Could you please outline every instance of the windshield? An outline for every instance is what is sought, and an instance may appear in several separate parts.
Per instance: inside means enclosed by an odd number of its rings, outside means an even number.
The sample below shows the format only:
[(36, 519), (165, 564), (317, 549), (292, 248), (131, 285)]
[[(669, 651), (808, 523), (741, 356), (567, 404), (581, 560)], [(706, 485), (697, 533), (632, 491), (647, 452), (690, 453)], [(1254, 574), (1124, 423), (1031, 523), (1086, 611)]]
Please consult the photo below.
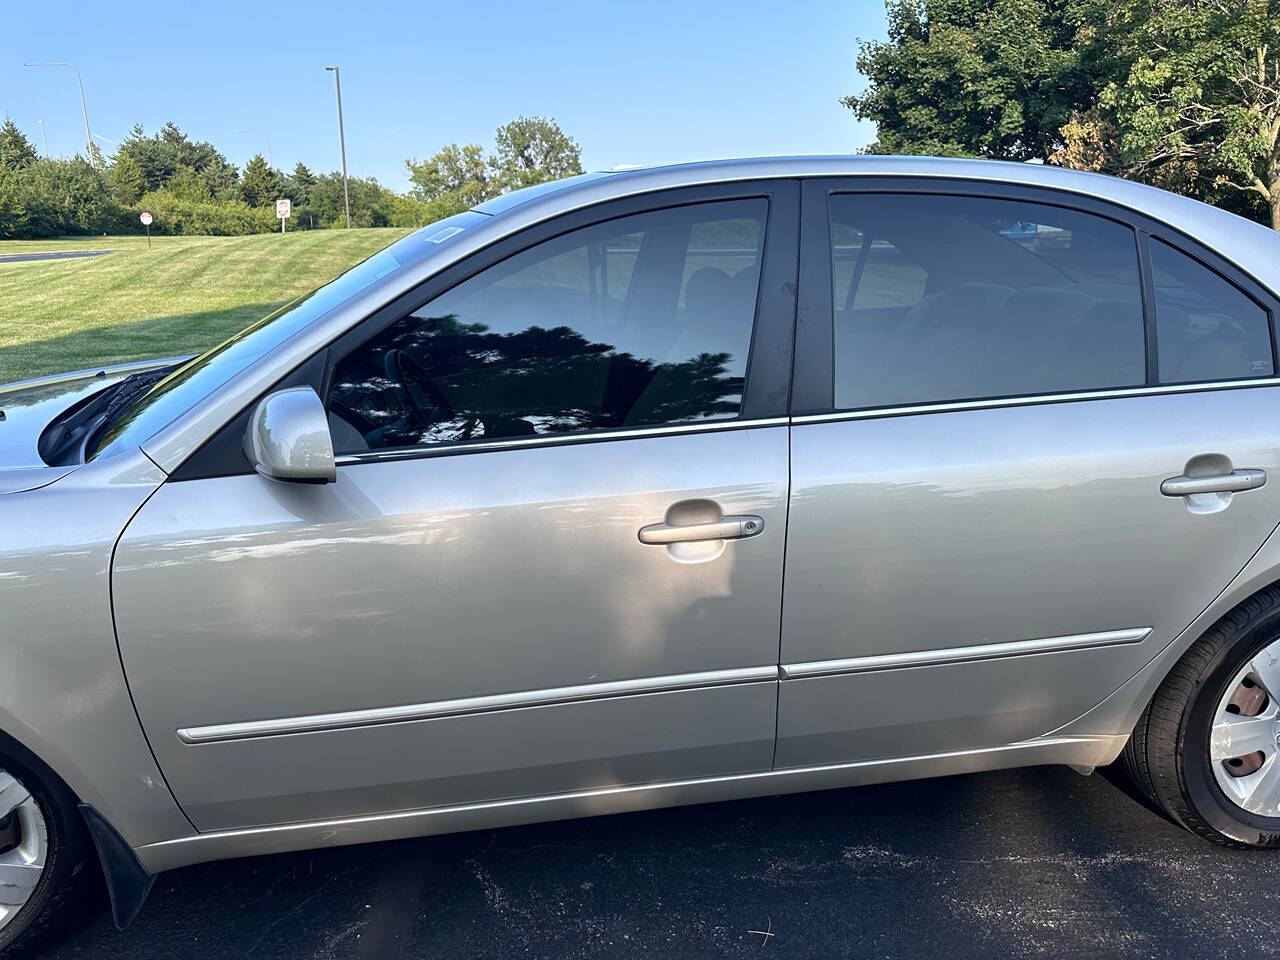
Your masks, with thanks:
[(486, 215), (470, 211), (431, 224), (388, 246), (329, 283), (283, 307), (173, 371), (101, 425), (86, 446), (86, 459), (92, 459), (113, 448), (139, 446), (206, 396), (327, 313), (358, 294), (382, 278), (439, 250), (478, 222), (488, 219)]

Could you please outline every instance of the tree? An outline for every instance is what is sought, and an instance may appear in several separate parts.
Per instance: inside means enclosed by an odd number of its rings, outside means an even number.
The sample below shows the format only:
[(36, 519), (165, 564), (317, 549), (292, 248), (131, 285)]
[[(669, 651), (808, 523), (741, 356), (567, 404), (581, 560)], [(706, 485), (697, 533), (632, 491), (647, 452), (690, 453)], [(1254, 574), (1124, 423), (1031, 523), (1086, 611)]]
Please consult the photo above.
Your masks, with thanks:
[(581, 147), (564, 132), (552, 118), (520, 117), (498, 128), (495, 135), (495, 150), (489, 161), (500, 192), (517, 189), (582, 173)]
[(164, 189), (174, 196), (195, 203), (206, 203), (213, 199), (208, 184), (194, 169), (184, 164), (180, 164), (169, 178)]
[(27, 166), (39, 159), (35, 147), (11, 119), (7, 117), (0, 127), (0, 170), (16, 170)]
[(1106, 86), (1095, 109), (1077, 114), (1068, 127), (1065, 145), (1055, 162), (1120, 174), (1238, 208), (1239, 212), (1264, 217), (1280, 231), (1280, 0), (1120, 0), (1110, 18), (1109, 29), (1129, 67), (1124, 75)]
[(311, 191), (315, 184), (317, 179), (305, 164), (299, 161), (292, 172), (284, 178), (284, 192), (298, 207), (305, 207), (310, 203)]
[(261, 154), (255, 154), (245, 166), (240, 186), (242, 196), (245, 203), (252, 207), (264, 207), (273, 205), (283, 194), (284, 184), (278, 172), (269, 167)]
[(193, 141), (173, 123), (169, 121), (155, 135), (148, 137), (140, 124), (136, 124), (117, 152), (117, 159), (127, 155), (137, 164), (142, 173), (146, 191), (163, 189), (181, 167), (191, 168), (204, 182), (209, 195), (224, 200), (235, 199), (238, 174), (234, 165), (210, 143)]
[(442, 217), (468, 209), (503, 192), (582, 173), (581, 149), (551, 118), (521, 117), (498, 128), (495, 134), (495, 149), (486, 161), (482, 146), (449, 144), (425, 161), (407, 160), (406, 164), (413, 187), (413, 198), (429, 204), (432, 211)]
[(842, 100), (858, 117), (876, 122), (878, 136), (868, 152), (945, 155), (975, 155), (1008, 160), (1047, 159), (1063, 146), (1061, 129), (1077, 111), (1091, 108), (1102, 85), (1098, 77), (1115, 68), (1099, 39), (1106, 11), (1101, 0), (888, 0), (888, 40), (861, 44), (857, 66), (870, 81), (865, 91)]
[(114, 199), (123, 206), (131, 206), (137, 203), (145, 191), (145, 183), (142, 172), (136, 161), (129, 154), (119, 154), (115, 159), (110, 169), (108, 177)]
[(411, 159), (405, 163), (414, 186), (412, 192), (417, 199), (427, 202), (439, 201), (452, 212), (463, 211), (497, 194), (480, 146), (471, 144), (460, 147), (456, 144), (449, 144), (427, 160), (420, 162)]

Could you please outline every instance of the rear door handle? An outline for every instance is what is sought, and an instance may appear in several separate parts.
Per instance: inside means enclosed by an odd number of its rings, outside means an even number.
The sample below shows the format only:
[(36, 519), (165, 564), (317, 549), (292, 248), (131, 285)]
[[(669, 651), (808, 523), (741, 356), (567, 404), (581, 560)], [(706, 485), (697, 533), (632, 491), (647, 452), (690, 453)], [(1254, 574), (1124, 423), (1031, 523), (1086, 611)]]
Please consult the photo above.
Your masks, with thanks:
[(1165, 496), (1177, 497), (1208, 493), (1245, 491), (1262, 487), (1266, 481), (1266, 473), (1258, 469), (1237, 469), (1228, 474), (1202, 477), (1190, 477), (1183, 475), (1163, 480), (1160, 489)]
[(720, 521), (683, 525), (673, 525), (665, 523), (651, 524), (640, 529), (638, 535), (641, 543), (657, 545), (727, 539), (741, 539), (757, 536), (763, 529), (764, 523), (762, 517), (750, 515), (724, 516)]

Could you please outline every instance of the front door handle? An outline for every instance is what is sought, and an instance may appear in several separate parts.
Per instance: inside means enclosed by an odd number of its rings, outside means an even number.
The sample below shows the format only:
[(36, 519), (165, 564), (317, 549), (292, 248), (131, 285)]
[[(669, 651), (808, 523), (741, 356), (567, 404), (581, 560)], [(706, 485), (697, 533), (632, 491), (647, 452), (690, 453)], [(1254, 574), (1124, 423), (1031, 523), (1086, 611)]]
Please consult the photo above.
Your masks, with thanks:
[(1266, 481), (1266, 473), (1258, 469), (1237, 469), (1228, 474), (1198, 477), (1191, 477), (1183, 475), (1164, 480), (1160, 487), (1161, 493), (1170, 497), (1180, 497), (1198, 494), (1236, 492), (1245, 491), (1262, 487)]
[(673, 525), (665, 523), (651, 524), (640, 529), (638, 534), (640, 543), (658, 545), (716, 540), (741, 539), (757, 536), (763, 529), (764, 523), (762, 517), (750, 515), (724, 516), (719, 521), (681, 525)]

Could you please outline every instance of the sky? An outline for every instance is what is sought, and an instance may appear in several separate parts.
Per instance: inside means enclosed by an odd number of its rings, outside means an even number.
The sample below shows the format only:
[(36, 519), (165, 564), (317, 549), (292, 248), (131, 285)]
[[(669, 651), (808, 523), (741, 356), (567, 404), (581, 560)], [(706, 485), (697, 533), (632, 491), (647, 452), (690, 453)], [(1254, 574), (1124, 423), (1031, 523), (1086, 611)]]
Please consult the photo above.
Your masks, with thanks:
[[(105, 3), (80, 0), (7, 0), (0, 31), (0, 116), (12, 117), (39, 148), (42, 121), (50, 155), (84, 153), (84, 129), (75, 74), (64, 68), (24, 68), (26, 61), (71, 61), (80, 70), (92, 133), (118, 142), (139, 122), (149, 134), (171, 119), (196, 139), (210, 140), (239, 166), (265, 147), (267, 130), (274, 166), (290, 170), (299, 159), (318, 172), (340, 168), (332, 63), (340, 67), (349, 172), (407, 190), (406, 157), (426, 158), (448, 142), (479, 143), (488, 151), (497, 126), (522, 114), (552, 116), (581, 145), (586, 170), (741, 156), (853, 152), (875, 136), (838, 101), (864, 85), (854, 66), (858, 41), (884, 36), (884, 0), (597, 0), (593, 2), (430, 2), (244, 0)], [(113, 144), (96, 141), (109, 156)]]

